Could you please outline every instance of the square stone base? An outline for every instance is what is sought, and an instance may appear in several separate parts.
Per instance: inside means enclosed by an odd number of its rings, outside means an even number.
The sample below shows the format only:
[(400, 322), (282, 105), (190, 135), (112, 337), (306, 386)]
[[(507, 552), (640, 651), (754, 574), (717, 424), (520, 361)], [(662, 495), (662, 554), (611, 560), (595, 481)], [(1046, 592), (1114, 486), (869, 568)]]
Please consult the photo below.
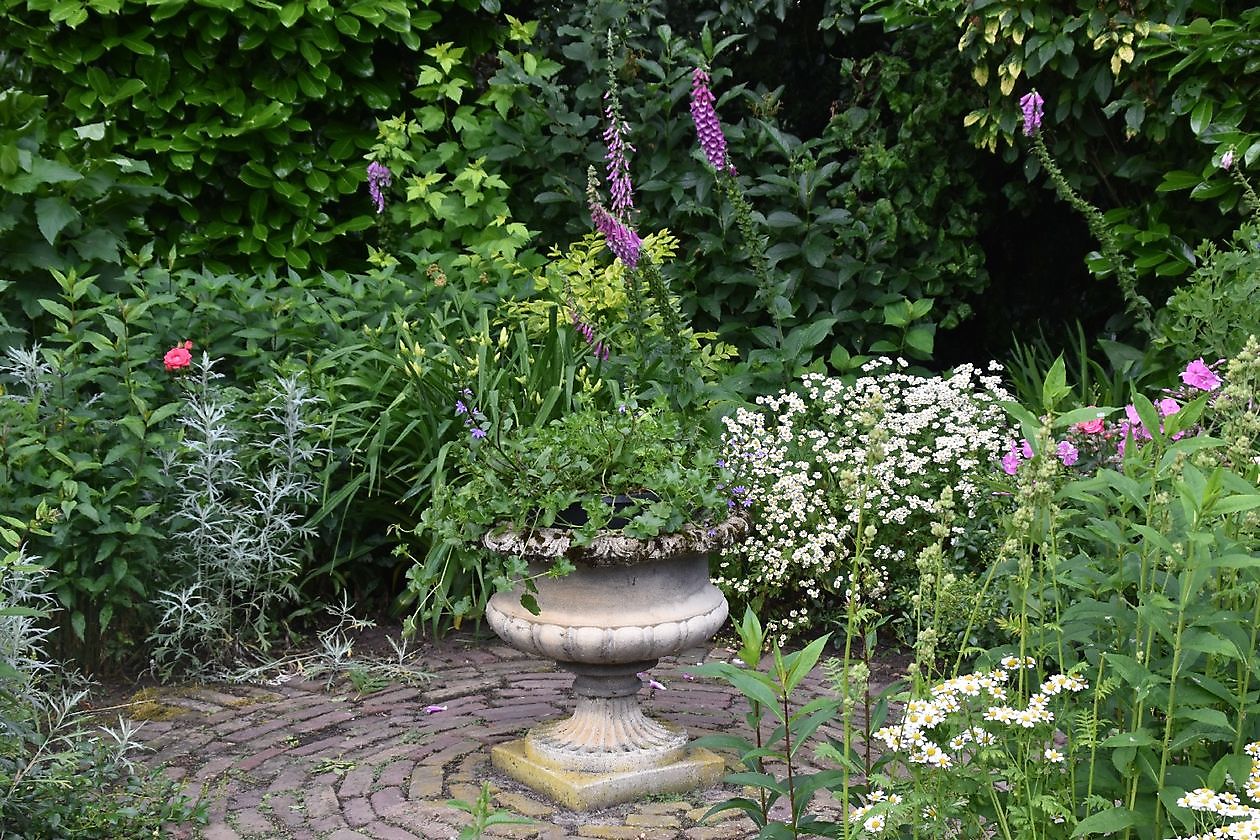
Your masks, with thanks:
[(526, 753), (524, 738), (491, 747), (492, 764), (511, 778), (563, 806), (575, 811), (593, 811), (653, 795), (681, 793), (717, 784), (725, 774), (724, 762), (718, 755), (704, 748), (688, 748), (679, 760), (662, 765), (618, 773), (585, 773), (562, 770), (539, 762)]

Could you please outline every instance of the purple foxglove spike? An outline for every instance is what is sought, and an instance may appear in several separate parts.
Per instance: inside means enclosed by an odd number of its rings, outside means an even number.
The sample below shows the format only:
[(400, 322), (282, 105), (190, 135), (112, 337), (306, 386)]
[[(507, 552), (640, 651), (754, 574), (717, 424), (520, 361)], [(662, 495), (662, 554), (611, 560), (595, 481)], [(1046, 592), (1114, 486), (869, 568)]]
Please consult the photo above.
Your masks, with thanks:
[(369, 193), (376, 207), (377, 214), (383, 213), (385, 202), (383, 188), (388, 188), (392, 183), (392, 174), (387, 166), (374, 160), (368, 167), (367, 172)]

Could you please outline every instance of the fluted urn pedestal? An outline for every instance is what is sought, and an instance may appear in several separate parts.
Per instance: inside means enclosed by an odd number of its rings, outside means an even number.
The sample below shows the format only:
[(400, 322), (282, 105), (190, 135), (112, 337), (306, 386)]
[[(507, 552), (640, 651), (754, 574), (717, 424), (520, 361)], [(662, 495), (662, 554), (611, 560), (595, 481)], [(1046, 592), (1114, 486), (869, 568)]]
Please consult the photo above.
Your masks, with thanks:
[(689, 527), (678, 533), (638, 541), (616, 532), (602, 533), (586, 546), (573, 546), (567, 529), (539, 529), (526, 537), (511, 531), (486, 537), (486, 546), (497, 552), (525, 557), (536, 574), (544, 571), (557, 557), (567, 556), (577, 568), (566, 577), (537, 579), (539, 615), (532, 614), (521, 603), (522, 589), (496, 594), (487, 605), (487, 620), (498, 635), (517, 650), (551, 659), (574, 673), (575, 711), (571, 717), (534, 726), (524, 738), (492, 748), (493, 765), (517, 781), (573, 810), (593, 810), (655, 794), (676, 793), (716, 783), (723, 774), (723, 760), (708, 750), (690, 747), (684, 729), (648, 718), (636, 699), (642, 684), (637, 674), (654, 667), (660, 657), (673, 655), (709, 640), (727, 618), (727, 601), (709, 579), (708, 555), (744, 537), (747, 522), (737, 517), (712, 527)]

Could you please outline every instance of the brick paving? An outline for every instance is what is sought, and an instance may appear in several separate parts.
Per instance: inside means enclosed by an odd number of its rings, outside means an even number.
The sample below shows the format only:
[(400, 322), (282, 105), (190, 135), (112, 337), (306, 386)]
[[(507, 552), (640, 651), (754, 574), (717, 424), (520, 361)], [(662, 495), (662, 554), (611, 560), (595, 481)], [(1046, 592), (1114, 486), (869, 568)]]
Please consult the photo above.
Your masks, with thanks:
[[(535, 722), (569, 714), (571, 676), (551, 663), (526, 656), (497, 643), (455, 637), (429, 646), (420, 664), (434, 679), (419, 687), (394, 686), (360, 695), (350, 685), (326, 689), (325, 683), (294, 680), (275, 686), (187, 686), (162, 691), (157, 700), (173, 717), (145, 722), (139, 736), (151, 750), (144, 759), (185, 783), (187, 794), (208, 802), (208, 825), (175, 829), (173, 837), (212, 840), (438, 840), (457, 837), (469, 816), (445, 803), (449, 799), (476, 800), (484, 781), (490, 783), (495, 807), (536, 821), (530, 825), (494, 826), (486, 836), (551, 840), (732, 840), (756, 835), (752, 822), (732, 811), (701, 821), (709, 806), (742, 791), (727, 784), (681, 796), (662, 797), (591, 813), (568, 812), (503, 776), (489, 764), (489, 746), (518, 737)], [(667, 690), (644, 689), (640, 699), (650, 715), (684, 725), (692, 737), (744, 730), (745, 702), (727, 686), (704, 678), (687, 679), (684, 675), (699, 662), (732, 658), (729, 649), (692, 650), (663, 662), (651, 673)], [(800, 700), (825, 690), (825, 679), (817, 672), (804, 681)], [(820, 810), (834, 817), (835, 801), (824, 801)], [(428, 705), (444, 705), (447, 711), (425, 714)], [(838, 734), (823, 727), (820, 737)], [(810, 750), (798, 754), (808, 763)]]

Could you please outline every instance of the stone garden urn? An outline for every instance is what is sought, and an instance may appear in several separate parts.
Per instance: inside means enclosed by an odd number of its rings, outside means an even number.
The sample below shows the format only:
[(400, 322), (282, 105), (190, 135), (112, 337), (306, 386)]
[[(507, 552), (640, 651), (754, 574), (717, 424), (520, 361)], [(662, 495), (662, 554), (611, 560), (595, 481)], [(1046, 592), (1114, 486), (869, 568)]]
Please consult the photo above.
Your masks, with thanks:
[(593, 810), (655, 794), (675, 793), (717, 783), (724, 771), (722, 759), (708, 750), (690, 747), (683, 728), (654, 720), (643, 713), (636, 699), (642, 684), (638, 674), (655, 666), (660, 657), (673, 655), (709, 640), (727, 618), (727, 602), (709, 578), (708, 554), (741, 540), (747, 529), (747, 520), (736, 517), (711, 527), (690, 526), (679, 532), (638, 541), (617, 531), (600, 532), (587, 546), (573, 546), (567, 528), (537, 529), (527, 536), (513, 531), (487, 535), (484, 543), (493, 551), (525, 558), (533, 573), (543, 573), (557, 557), (566, 556), (577, 570), (561, 578), (537, 578), (537, 616), (521, 605), (522, 588), (494, 595), (487, 605), (486, 616), (493, 630), (514, 649), (553, 660), (574, 674), (575, 711), (570, 718), (537, 724), (521, 739), (492, 748), (492, 763), (512, 778), (572, 810)]

